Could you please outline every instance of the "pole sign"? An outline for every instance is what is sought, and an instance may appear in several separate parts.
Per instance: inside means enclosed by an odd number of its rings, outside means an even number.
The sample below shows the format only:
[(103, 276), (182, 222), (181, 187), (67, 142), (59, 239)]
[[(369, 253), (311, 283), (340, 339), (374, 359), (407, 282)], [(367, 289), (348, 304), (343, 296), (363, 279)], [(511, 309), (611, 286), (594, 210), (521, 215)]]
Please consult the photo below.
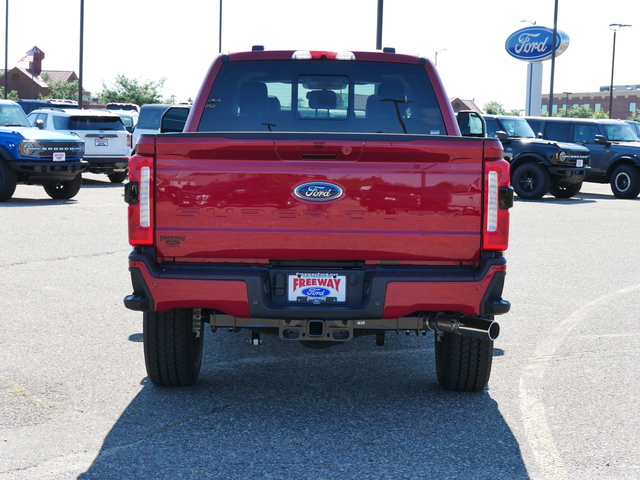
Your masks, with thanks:
[[(515, 32), (509, 36), (505, 44), (508, 54), (517, 59), (529, 62), (540, 62), (552, 58), (552, 44), (553, 30), (546, 27), (536, 26), (524, 28)], [(555, 55), (556, 57), (563, 53), (569, 46), (569, 36), (564, 32), (557, 29), (556, 36), (555, 47), (556, 51)]]

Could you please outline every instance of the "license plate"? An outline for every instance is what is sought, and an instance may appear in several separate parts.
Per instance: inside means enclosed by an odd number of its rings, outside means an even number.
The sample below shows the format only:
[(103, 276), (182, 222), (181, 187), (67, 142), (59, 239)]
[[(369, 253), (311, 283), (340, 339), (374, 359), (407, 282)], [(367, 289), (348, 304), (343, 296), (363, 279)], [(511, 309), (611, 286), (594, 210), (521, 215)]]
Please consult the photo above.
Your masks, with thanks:
[(54, 152), (53, 155), (53, 161), (56, 162), (64, 162), (66, 158), (66, 154), (63, 152)]
[(582, 159), (578, 159), (576, 162), (576, 166), (579, 167), (583, 167), (584, 165), (584, 161)]
[(346, 276), (332, 273), (297, 273), (288, 276), (288, 294), (287, 298), (289, 302), (308, 302), (317, 304), (326, 302), (337, 303), (342, 303), (346, 302), (346, 291), (347, 287)]
[(95, 146), (98, 147), (104, 147), (108, 146), (108, 140), (106, 139), (95, 139)]

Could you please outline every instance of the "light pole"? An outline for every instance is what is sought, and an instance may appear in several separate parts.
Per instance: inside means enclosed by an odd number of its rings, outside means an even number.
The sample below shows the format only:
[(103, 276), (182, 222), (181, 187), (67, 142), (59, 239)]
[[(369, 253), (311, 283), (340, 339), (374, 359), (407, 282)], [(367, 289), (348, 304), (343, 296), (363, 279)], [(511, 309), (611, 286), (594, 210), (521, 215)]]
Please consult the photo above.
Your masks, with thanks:
[(443, 51), (444, 51), (448, 50), (445, 48), (446, 49), (442, 49), (435, 52), (435, 59), (434, 63), (436, 67), (437, 66), (437, 62), (438, 54)]
[(4, 98), (7, 99), (8, 97), (8, 28), (9, 22), (8, 24), (9, 8), (9, 0), (6, 0), (5, 28), (5, 48), (4, 81)]
[(565, 116), (568, 116), (569, 104), (569, 95), (573, 93), (571, 92), (564, 92), (562, 93), (566, 95), (566, 103), (565, 112)]
[(614, 78), (615, 51), (616, 47), (616, 35), (619, 30), (624, 27), (630, 27), (633, 25), (625, 24), (610, 24), (610, 28), (613, 32), (613, 45), (612, 60), (611, 79), (610, 88), (609, 111), (609, 118), (612, 118), (613, 90)]

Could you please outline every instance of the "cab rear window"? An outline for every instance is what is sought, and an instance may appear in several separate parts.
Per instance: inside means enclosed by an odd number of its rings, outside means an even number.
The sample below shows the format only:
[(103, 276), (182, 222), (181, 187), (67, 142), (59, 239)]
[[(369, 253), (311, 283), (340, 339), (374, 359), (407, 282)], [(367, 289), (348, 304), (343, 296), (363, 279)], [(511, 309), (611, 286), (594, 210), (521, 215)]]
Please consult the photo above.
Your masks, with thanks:
[(119, 117), (88, 116), (73, 116), (68, 118), (68, 127), (65, 129), (72, 130), (125, 130), (124, 125)]
[(324, 133), (341, 132), (446, 135), (444, 122), (428, 77), (422, 66), (402, 64), (348, 61), (262, 61), (230, 62), (223, 65), (216, 78), (198, 128), (199, 132), (232, 131), (312, 132)]

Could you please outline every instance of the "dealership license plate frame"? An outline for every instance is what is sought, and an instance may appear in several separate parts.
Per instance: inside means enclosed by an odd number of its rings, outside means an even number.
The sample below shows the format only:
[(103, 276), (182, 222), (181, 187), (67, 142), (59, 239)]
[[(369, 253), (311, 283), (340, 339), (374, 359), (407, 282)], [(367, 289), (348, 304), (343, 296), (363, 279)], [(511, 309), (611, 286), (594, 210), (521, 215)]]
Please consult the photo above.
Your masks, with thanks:
[(323, 303), (344, 304), (347, 302), (347, 276), (336, 272), (298, 272), (296, 273), (287, 275), (287, 301), (291, 303), (308, 303), (319, 304)]

